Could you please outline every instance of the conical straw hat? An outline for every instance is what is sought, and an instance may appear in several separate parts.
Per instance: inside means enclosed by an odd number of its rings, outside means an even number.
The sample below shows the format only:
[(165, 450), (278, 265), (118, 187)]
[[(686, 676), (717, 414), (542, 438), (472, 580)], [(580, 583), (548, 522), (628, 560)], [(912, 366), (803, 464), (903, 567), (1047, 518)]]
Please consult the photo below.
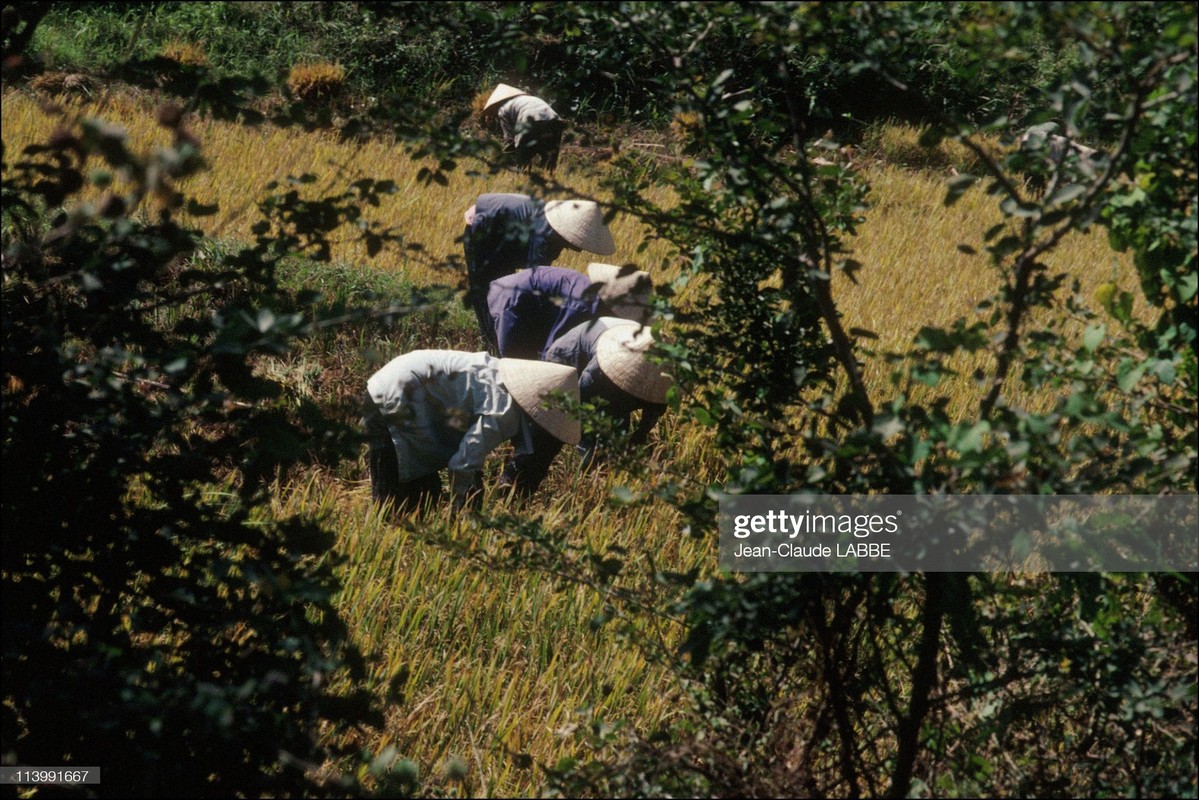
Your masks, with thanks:
[(544, 397), (557, 390), (562, 391), (577, 403), (580, 397), (578, 375), (574, 368), (565, 365), (524, 359), (501, 358), (498, 366), (500, 378), (517, 403), (537, 424), (566, 444), (577, 444), (581, 437), (581, 426), (579, 421), (560, 409), (546, 407), (543, 403)]
[(644, 402), (660, 404), (665, 402), (667, 392), (673, 381), (671, 376), (661, 371), (660, 366), (648, 360), (646, 352), (654, 340), (650, 329), (642, 326), (622, 325), (608, 330), (600, 336), (596, 346), (598, 363), (602, 372), (623, 391)]
[(643, 323), (648, 323), (653, 285), (649, 273), (631, 268), (622, 268), (615, 265), (593, 262), (588, 267), (587, 274), (592, 282), (599, 285), (598, 296), (611, 310), (617, 316)]
[(601, 255), (608, 255), (615, 252), (616, 246), (598, 204), (593, 201), (574, 199), (547, 202), (545, 206), (545, 216), (552, 228), (572, 245), (582, 250)]
[(489, 97), (484, 106), (484, 111), (513, 97), (524, 95), (527, 93), (515, 87), (500, 83), (495, 89)]

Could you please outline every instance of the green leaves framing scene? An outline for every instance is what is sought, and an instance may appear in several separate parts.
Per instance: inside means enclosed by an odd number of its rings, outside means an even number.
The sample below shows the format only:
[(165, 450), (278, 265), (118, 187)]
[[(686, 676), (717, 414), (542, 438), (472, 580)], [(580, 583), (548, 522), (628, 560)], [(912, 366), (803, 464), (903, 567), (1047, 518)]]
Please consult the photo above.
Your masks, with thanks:
[[(24, 3), (3, 6), (3, 664), (0, 756), (5, 766), (101, 768), (100, 785), (14, 787), (16, 797), (628, 796), (1195, 797), (1199, 594), (1195, 573), (722, 573), (716, 565), (721, 494), (928, 495), (1193, 495), (1197, 492), (1196, 11), (1193, 3)], [(525, 500), (496, 485), (505, 451), (491, 456), (481, 508), (397, 516), (371, 503), (359, 406), (369, 375), (411, 349), (485, 349), (463, 297), (462, 213), (487, 191), (598, 200), (618, 245), (609, 261), (649, 272), (654, 281), (654, 356), (674, 377), (667, 413), (646, 445), (633, 445), (588, 404), (575, 410), (609, 442), (598, 470), (563, 452), (539, 492)], [(477, 100), (502, 82), (539, 95), (568, 122), (557, 171), (518, 170), (480, 121)], [(567, 251), (557, 265), (586, 271), (589, 254)]]

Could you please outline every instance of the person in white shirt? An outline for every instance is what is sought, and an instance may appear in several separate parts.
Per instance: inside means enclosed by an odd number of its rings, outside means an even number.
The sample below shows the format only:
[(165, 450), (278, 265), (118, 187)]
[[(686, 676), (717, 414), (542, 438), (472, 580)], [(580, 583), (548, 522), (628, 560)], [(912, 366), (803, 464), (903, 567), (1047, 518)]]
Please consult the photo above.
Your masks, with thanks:
[(521, 359), (497, 359), (484, 352), (470, 353), (447, 350), (416, 350), (391, 360), (368, 379), (363, 420), (369, 443), (369, 466), (373, 499), (380, 504), (391, 502), (397, 511), (438, 499), (443, 491), (439, 470), (448, 469), (454, 509), (476, 502), (482, 489), (481, 474), (486, 456), (503, 442), (512, 441), (518, 454), (540, 457), (545, 445), (553, 441), (555, 454), (561, 443), (577, 444), (581, 437), (580, 423), (563, 410), (546, 404), (550, 396), (558, 392), (577, 403), (580, 391), (576, 370), (569, 366)]
[(566, 124), (548, 103), (515, 87), (500, 83), (485, 102), (482, 115), (485, 125), (492, 130), (498, 128), (503, 140), (505, 151), (513, 153), (520, 168), (530, 170), (537, 159), (552, 177), (557, 165), (563, 132)]

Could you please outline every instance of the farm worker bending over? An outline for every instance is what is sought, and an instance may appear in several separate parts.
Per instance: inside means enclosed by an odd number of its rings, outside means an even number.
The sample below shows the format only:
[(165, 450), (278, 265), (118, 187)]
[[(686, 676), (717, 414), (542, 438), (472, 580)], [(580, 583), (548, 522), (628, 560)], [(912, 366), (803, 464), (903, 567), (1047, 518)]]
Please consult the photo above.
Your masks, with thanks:
[(546, 101), (531, 95), (515, 87), (500, 83), (488, 98), (482, 112), (484, 124), (493, 131), (498, 127), (502, 137), (505, 151), (514, 153), (520, 166), (530, 169), (535, 158), (540, 158), (548, 172), (553, 175), (557, 164), (562, 135), (566, 124)]
[(649, 273), (628, 266), (622, 267), (609, 264), (593, 262), (588, 267), (587, 273), (592, 283), (600, 287), (598, 291), (603, 304), (601, 316), (615, 316), (636, 322), (641, 325), (649, 325), (652, 308), (653, 286)]
[(490, 330), (483, 332), (484, 338), (495, 339), (500, 357), (541, 359), (546, 349), (561, 335), (578, 324), (604, 316), (628, 317), (643, 323), (648, 321), (652, 284), (647, 273), (629, 270), (627, 275), (619, 275), (621, 269), (613, 265), (592, 263), (586, 275), (572, 269), (548, 266), (533, 267), (493, 281), (488, 292)]
[(564, 248), (602, 254), (615, 253), (615, 244), (598, 205), (592, 201), (574, 199), (543, 202), (522, 194), (493, 193), (479, 196), (475, 204), (465, 212), (464, 252), (468, 271), (468, 289), (467, 304), (475, 311), (480, 330), (484, 331), (493, 354), (498, 352), (493, 336), (485, 333), (491, 329), (487, 304), (487, 292), (491, 282), (524, 268), (552, 264)]
[(368, 381), (364, 420), (369, 442), (369, 463), (373, 500), (382, 503), (391, 500), (398, 509), (440, 497), (442, 486), (439, 470), (448, 468), (454, 508), (459, 509), (478, 496), (485, 457), (497, 446), (510, 439), (520, 456), (545, 458), (539, 449), (551, 445), (546, 467), (563, 443), (574, 444), (580, 440), (580, 423), (562, 410), (546, 407), (547, 396), (558, 390), (577, 402), (579, 395), (577, 372), (563, 365), (526, 360), (494, 358), (487, 354), (440, 350), (419, 350), (397, 357), (378, 370)]
[[(634, 445), (642, 445), (666, 409), (665, 398), (673, 379), (645, 356), (654, 340), (650, 329), (626, 319), (614, 317), (602, 317), (593, 321), (581, 323), (559, 338), (546, 352), (546, 361), (569, 366), (579, 372), (580, 396), (583, 403), (602, 401), (604, 412), (612, 418), (618, 430), (629, 430), (634, 412), (641, 411), (640, 420), (629, 441)], [(506, 466), (500, 485), (513, 486), (521, 494), (531, 493), (540, 483), (561, 445), (543, 438), (533, 454), (517, 453)], [(595, 462), (598, 442), (595, 435), (588, 433), (579, 446), (585, 468)]]

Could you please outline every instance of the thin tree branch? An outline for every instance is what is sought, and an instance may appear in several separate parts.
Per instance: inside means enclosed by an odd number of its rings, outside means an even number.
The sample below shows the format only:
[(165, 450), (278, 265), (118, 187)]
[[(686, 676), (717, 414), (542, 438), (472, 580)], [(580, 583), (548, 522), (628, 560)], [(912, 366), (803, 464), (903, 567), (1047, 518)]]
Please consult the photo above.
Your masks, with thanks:
[(930, 699), (937, 681), (937, 658), (940, 647), (941, 630), (944, 614), (945, 577), (943, 573), (929, 573), (926, 577), (926, 589), (923, 613), (923, 631), (919, 649), (918, 661), (912, 676), (912, 687), (907, 716), (901, 720), (898, 737), (895, 769), (888, 797), (895, 798), (908, 798), (916, 758), (920, 745), (920, 731), (931, 704)]

